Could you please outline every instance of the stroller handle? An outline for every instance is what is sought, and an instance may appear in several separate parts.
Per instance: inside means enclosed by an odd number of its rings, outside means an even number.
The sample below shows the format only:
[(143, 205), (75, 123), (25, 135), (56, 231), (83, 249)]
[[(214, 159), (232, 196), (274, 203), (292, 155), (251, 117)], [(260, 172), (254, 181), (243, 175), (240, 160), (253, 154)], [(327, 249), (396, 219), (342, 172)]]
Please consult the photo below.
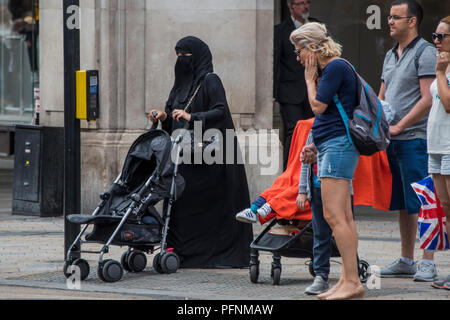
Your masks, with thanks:
[[(159, 119), (154, 123), (153, 123), (150, 130), (154, 130), (157, 129)], [(189, 127), (189, 122), (183, 119), (181, 120), (185, 122), (185, 123), (183, 127), (183, 129), (187, 130)], [(158, 114), (155, 110), (152, 114), (152, 116), (156, 118), (156, 117)]]
[[(157, 121), (153, 123), (150, 130), (154, 130), (157, 129), (158, 123), (158, 119)], [(158, 114), (155, 110), (152, 114), (153, 117), (156, 117)]]

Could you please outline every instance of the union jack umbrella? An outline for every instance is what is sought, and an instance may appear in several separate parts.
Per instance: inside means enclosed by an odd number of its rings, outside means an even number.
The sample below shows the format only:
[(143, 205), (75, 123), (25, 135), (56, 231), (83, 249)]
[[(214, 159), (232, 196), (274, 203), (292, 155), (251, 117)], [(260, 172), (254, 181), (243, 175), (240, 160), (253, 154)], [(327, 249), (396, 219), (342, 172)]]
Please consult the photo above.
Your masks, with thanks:
[(441, 251), (450, 249), (448, 237), (446, 230), (446, 217), (435, 191), (433, 181), (430, 175), (424, 179), (415, 183), (412, 183), (411, 185), (421, 202), (421, 207), (418, 220), (418, 228), (420, 236), (420, 248), (431, 251)]

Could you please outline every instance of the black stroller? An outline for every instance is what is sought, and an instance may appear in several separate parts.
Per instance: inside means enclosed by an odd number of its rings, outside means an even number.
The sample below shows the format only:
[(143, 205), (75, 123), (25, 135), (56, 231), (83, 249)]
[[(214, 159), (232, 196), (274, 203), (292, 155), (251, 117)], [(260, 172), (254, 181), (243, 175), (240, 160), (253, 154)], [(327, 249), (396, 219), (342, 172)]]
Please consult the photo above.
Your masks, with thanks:
[[(180, 154), (180, 146), (183, 136), (179, 136), (174, 140), (164, 131), (156, 130), (157, 122), (152, 129), (138, 137), (129, 150), (124, 163), (122, 171), (108, 191), (100, 195), (101, 200), (94, 212), (90, 215), (73, 214), (67, 217), (68, 221), (77, 224), (86, 224), (68, 250), (64, 266), (64, 275), (69, 278), (76, 270), (73, 266), (78, 266), (81, 281), (89, 276), (89, 263), (82, 258), (72, 259), (73, 253), (100, 253), (97, 272), (100, 279), (107, 282), (116, 282), (122, 278), (124, 269), (129, 272), (139, 272), (144, 270), (147, 264), (147, 259), (145, 253), (153, 253), (160, 244), (160, 252), (154, 256), (153, 268), (160, 273), (175, 273), (179, 267), (179, 257), (167, 247), (166, 240), (172, 204), (182, 193), (184, 189), (184, 178), (178, 174), (178, 166)], [(109, 245), (128, 246), (128, 250), (122, 254), (120, 262), (109, 259), (104, 260), (103, 255), (109, 252)], [(84, 251), (80, 249), (81, 244), (91, 242), (105, 244), (100, 251)], [(160, 200), (164, 200), (163, 216), (154, 207)], [(81, 239), (89, 224), (94, 224), (93, 231), (85, 236), (85, 240)], [(176, 150), (177, 159), (174, 164), (171, 158), (171, 153)]]
[[(281, 256), (295, 258), (309, 258), (310, 260), (308, 265), (310, 274), (314, 277), (315, 273), (313, 267), (313, 235), (312, 222), (307, 223), (304, 227), (295, 228), (296, 231), (286, 235), (271, 234), (269, 231), (277, 224), (284, 225), (290, 225), (293, 221), (272, 219), (268, 225), (256, 238), (250, 245), (251, 250), (250, 255), (250, 279), (252, 283), (257, 283), (259, 275), (259, 250), (272, 252), (273, 256), (273, 261), (271, 267), (271, 277), (273, 285), (279, 285), (281, 276), (282, 265), (281, 264)], [(361, 282), (366, 282), (370, 275), (368, 272), (370, 266), (367, 262), (358, 258), (358, 264), (359, 274)], [(341, 257), (333, 237), (332, 240), (332, 252), (331, 257)]]

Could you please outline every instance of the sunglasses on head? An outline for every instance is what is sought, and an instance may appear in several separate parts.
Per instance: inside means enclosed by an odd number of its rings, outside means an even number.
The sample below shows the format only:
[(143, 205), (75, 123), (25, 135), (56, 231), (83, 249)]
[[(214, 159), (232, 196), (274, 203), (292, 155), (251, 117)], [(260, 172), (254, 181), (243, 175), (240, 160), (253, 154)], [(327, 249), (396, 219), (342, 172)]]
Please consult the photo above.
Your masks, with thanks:
[(445, 37), (445, 36), (449, 36), (450, 34), (442, 33), (432, 33), (432, 37), (433, 41), (438, 40), (438, 42), (442, 42)]

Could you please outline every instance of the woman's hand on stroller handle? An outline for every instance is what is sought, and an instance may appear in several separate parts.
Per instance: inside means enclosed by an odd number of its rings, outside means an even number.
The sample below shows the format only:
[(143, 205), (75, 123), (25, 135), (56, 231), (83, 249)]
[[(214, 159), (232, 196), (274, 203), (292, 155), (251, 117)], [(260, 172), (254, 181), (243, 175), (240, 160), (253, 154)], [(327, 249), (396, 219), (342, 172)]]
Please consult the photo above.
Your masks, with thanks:
[(157, 123), (159, 119), (161, 121), (165, 121), (167, 117), (167, 114), (163, 111), (158, 110), (154, 109), (150, 111), (148, 116), (151, 122), (152, 121), (153, 123)]

